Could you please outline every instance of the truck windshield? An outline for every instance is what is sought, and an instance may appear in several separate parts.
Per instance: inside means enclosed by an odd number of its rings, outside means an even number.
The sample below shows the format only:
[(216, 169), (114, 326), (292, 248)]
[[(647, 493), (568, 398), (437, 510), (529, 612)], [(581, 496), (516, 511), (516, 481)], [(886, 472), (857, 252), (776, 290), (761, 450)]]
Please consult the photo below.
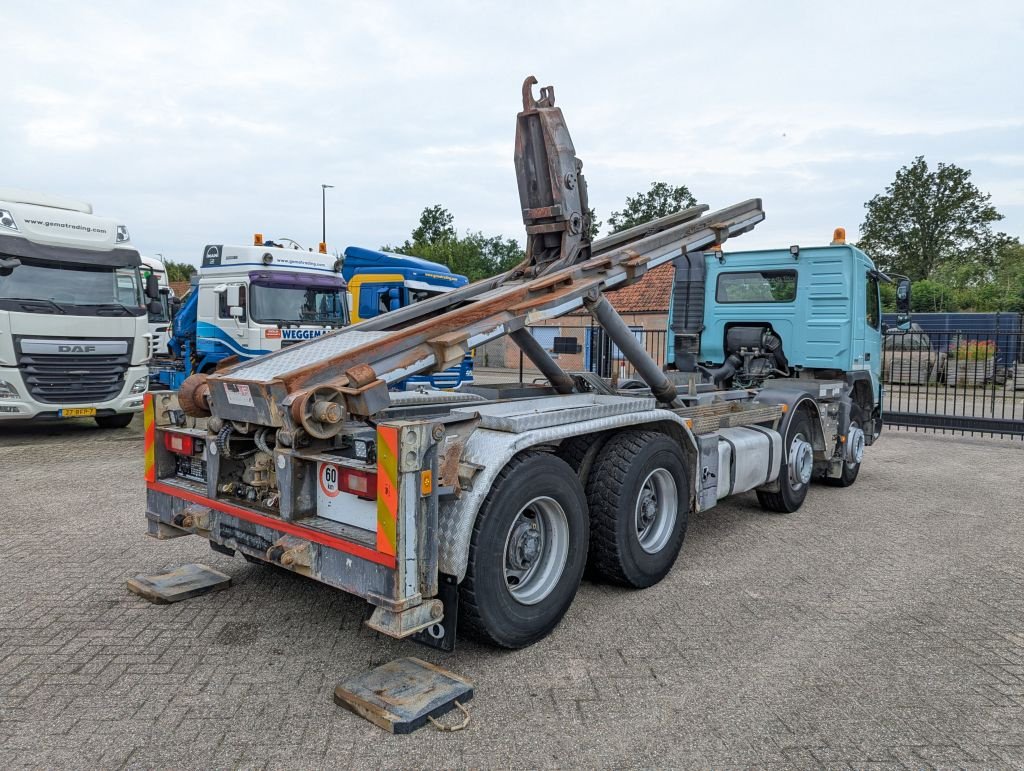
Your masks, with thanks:
[(343, 325), (345, 321), (344, 304), (344, 292), (342, 286), (315, 286), (309, 287), (254, 283), (251, 288), (249, 311), (252, 319), (259, 323), (276, 323), (281, 322), (301, 324), (318, 324)]
[(0, 275), (0, 299), (28, 301), (38, 301), (64, 306), (120, 307), (134, 315), (142, 315), (145, 311), (138, 268), (116, 268), (29, 261), (22, 259), (22, 264), (15, 268), (7, 275)]

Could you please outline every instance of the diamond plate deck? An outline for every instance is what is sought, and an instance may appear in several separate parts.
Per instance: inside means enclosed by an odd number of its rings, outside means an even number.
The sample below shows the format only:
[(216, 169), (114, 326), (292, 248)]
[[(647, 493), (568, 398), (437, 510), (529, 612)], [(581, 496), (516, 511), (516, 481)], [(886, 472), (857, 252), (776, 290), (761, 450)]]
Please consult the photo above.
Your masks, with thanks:
[(521, 433), (529, 430), (655, 409), (656, 399), (649, 397), (626, 397), (584, 394), (567, 396), (558, 396), (476, 406), (472, 405), (452, 410), (451, 415), (468, 417), (478, 413), (481, 427), (512, 433)]
[(390, 337), (392, 333), (380, 331), (341, 330), (310, 341), (293, 346), (280, 352), (271, 354), (240, 364), (231, 371), (231, 378), (259, 382), (268, 382), (297, 369), (325, 360), (361, 346)]

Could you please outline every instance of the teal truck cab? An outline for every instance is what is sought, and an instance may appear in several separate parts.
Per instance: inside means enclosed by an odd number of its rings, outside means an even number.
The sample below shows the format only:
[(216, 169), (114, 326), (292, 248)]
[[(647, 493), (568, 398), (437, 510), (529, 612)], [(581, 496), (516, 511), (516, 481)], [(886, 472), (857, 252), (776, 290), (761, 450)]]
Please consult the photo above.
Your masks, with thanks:
[[(871, 445), (881, 432), (883, 392), (880, 376), (883, 327), (879, 284), (894, 280), (877, 269), (869, 255), (845, 242), (845, 231), (838, 227), (829, 246), (730, 252), (718, 250), (678, 257), (669, 324), (675, 341), (668, 355), (672, 368), (699, 372), (717, 386), (757, 390), (762, 397), (778, 398), (778, 390), (792, 387), (795, 381), (840, 381), (846, 383), (844, 398), (838, 400), (840, 435), (851, 437), (849, 441)], [(900, 327), (909, 327), (909, 281), (899, 276)]]

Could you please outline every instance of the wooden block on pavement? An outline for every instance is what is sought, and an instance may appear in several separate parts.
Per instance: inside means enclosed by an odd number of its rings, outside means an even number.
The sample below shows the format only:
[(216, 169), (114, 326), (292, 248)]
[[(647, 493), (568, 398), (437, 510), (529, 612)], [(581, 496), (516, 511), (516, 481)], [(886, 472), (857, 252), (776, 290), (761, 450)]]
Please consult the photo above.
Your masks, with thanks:
[(334, 697), (335, 702), (391, 733), (404, 734), (411, 732), (425, 724), (429, 717), (436, 718), (456, 707), (456, 700), (462, 704), (473, 697), (473, 684), (449, 671), (416, 658), (409, 657), (395, 660), (336, 686)]
[(231, 583), (231, 577), (207, 566), (199, 564), (187, 564), (169, 572), (157, 574), (135, 576), (126, 582), (129, 590), (156, 604), (165, 604), (177, 602), (197, 596), (229, 587)]

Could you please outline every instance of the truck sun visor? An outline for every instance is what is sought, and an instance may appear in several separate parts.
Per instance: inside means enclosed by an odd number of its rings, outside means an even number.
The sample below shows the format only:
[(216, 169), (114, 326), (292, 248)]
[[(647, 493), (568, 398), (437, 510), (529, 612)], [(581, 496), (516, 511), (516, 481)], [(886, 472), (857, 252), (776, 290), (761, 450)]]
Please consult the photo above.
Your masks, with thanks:
[(345, 281), (338, 275), (323, 275), (312, 273), (273, 271), (254, 271), (249, 273), (250, 282), (256, 286), (291, 288), (300, 287), (304, 288), (343, 289), (346, 285)]
[(119, 248), (111, 250), (93, 250), (77, 248), (69, 246), (52, 246), (34, 243), (23, 237), (0, 235), (0, 256), (22, 258), (38, 261), (60, 262), (95, 267), (137, 267), (142, 263), (138, 250), (127, 248)]

